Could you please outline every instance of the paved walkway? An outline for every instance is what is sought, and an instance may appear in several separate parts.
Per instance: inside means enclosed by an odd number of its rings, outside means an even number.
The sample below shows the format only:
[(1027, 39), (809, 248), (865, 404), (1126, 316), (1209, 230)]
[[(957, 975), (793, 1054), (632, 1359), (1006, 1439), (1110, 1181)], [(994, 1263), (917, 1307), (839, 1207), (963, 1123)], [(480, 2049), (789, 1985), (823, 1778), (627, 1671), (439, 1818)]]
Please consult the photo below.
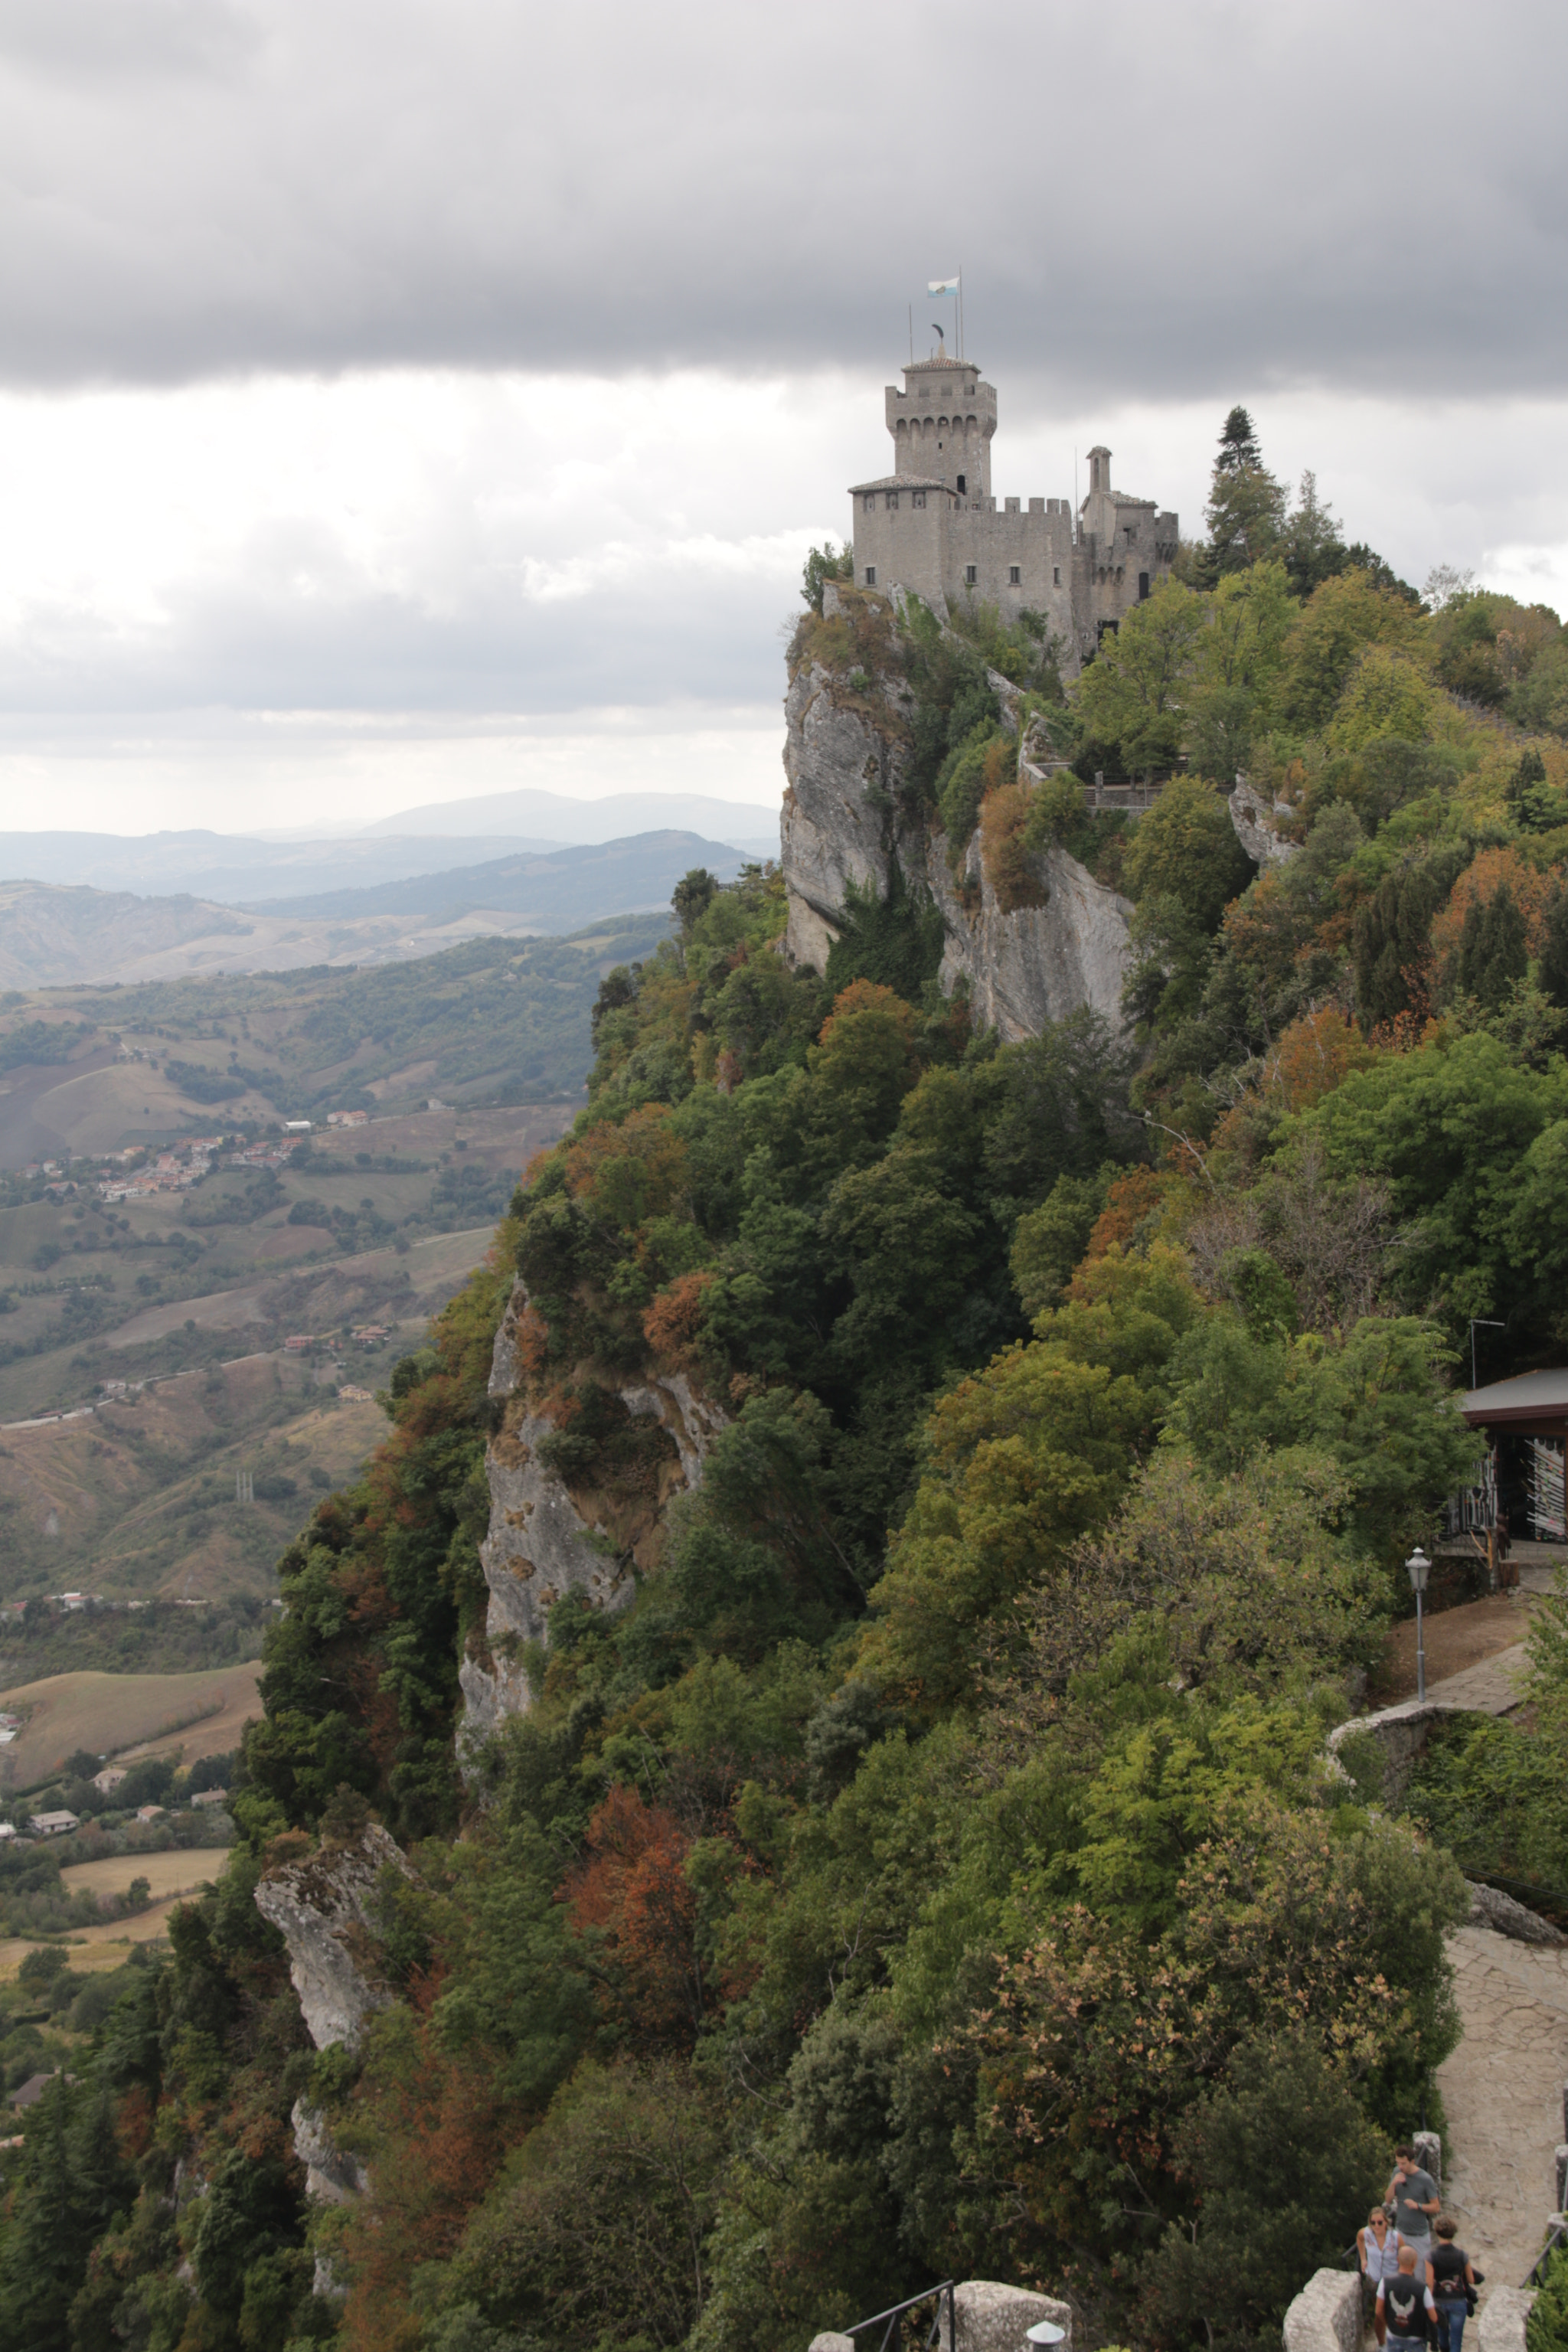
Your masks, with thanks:
[(1522, 1704), (1521, 1681), (1529, 1667), (1528, 1647), (1522, 1642), (1498, 1652), (1457, 1674), (1427, 1685), (1427, 1701), (1455, 1706), (1494, 1716), (1506, 1714)]
[(1489, 1929), (1466, 1926), (1448, 1939), (1464, 2038), (1436, 2074), (1448, 2122), (1444, 2151), (1444, 2202), (1460, 2222), (1460, 2242), (1488, 2275), (1488, 2286), (1520, 2287), (1542, 2249), (1555, 2198), (1554, 2149), (1563, 2137), (1563, 2084), (1568, 2082), (1568, 1951), (1528, 1947)]

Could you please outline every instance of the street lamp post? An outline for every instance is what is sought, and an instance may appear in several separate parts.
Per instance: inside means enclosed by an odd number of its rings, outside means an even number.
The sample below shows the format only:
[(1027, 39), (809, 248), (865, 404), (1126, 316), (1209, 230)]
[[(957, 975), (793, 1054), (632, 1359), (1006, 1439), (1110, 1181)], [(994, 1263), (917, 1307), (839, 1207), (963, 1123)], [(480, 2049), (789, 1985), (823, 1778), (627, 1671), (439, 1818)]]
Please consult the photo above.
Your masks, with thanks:
[(1424, 1703), (1426, 1696), (1424, 1640), (1423, 1601), (1431, 1565), (1418, 1544), (1405, 1564), (1412, 1590), (1415, 1598), (1417, 1635), (1416, 1663), (1417, 1668), (1417, 1700)]

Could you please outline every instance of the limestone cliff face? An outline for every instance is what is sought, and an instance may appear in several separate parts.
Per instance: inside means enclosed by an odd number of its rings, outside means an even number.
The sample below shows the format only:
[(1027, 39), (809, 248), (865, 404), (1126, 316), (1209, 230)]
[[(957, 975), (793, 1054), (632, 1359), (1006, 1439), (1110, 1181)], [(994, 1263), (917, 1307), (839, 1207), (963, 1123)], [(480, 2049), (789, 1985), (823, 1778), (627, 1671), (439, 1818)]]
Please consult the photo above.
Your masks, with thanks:
[[(1130, 905), (1057, 846), (1036, 861), (1043, 905), (1005, 909), (984, 869), (979, 835), (971, 839), (962, 876), (951, 874), (946, 838), (900, 814), (910, 752), (911, 693), (896, 675), (865, 687), (816, 660), (799, 667), (787, 691), (781, 861), (789, 908), (783, 951), (789, 961), (822, 971), (840, 929), (849, 886), (886, 895), (895, 857), (908, 883), (927, 887), (942, 915), (948, 939), (939, 977), (947, 993), (964, 977), (977, 1018), (1010, 1041), (1038, 1034), (1046, 1024), (1086, 1004), (1120, 1027), (1121, 990), (1128, 968)], [(988, 672), (1006, 724), (1017, 725), (1018, 694), (1009, 680)], [(1042, 780), (1025, 746), (1024, 779)], [(830, 587), (824, 608), (830, 615), (837, 600)]]
[(368, 2017), (393, 1998), (382, 1971), (371, 1903), (383, 1870), (390, 1864), (410, 1878), (415, 1874), (397, 1844), (384, 1829), (372, 1822), (353, 1843), (325, 1846), (302, 1861), (284, 1864), (263, 1876), (255, 1892), (256, 1906), (283, 1937), (288, 1947), (290, 1976), (309, 2032), (318, 2051), (338, 2043), (355, 2050)]
[(531, 1697), (519, 1654), (523, 1645), (544, 1643), (550, 1607), (570, 1591), (611, 1612), (630, 1601), (635, 1570), (656, 1565), (668, 1501), (700, 1484), (705, 1452), (725, 1420), (679, 1372), (621, 1387), (617, 1394), (630, 1419), (649, 1423), (657, 1473), (632, 1499), (566, 1482), (542, 1461), (538, 1450), (553, 1425), (531, 1409), (519, 1362), (519, 1325), (528, 1302), (519, 1280), (496, 1337), (489, 1391), (504, 1408), (486, 1455), (491, 1512), (480, 1556), (489, 1591), (484, 1656), (468, 1656), (458, 1670), (466, 1706), (458, 1741), (460, 1759), (470, 1764), (479, 1747), (508, 1717), (526, 1711)]

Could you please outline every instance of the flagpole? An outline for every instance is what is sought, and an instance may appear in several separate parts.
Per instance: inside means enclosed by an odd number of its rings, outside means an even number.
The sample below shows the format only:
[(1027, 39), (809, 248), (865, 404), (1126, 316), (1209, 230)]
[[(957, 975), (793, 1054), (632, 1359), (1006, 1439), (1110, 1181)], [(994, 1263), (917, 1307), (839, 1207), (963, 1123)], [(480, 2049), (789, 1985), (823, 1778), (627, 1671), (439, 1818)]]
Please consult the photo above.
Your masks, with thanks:
[(962, 361), (964, 352), (964, 334), (963, 281), (963, 267), (961, 262), (957, 297), (959, 336), (959, 353)]
[(909, 307), (909, 323), (910, 360), (912, 367), (913, 362), (912, 313), (912, 301)]

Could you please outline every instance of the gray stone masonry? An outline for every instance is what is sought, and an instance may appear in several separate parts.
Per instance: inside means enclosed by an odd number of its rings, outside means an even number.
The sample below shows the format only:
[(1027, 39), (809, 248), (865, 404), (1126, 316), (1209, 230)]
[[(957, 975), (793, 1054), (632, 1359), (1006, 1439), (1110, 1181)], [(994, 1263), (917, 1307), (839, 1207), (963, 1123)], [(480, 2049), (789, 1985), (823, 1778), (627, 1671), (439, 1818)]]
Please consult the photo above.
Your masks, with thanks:
[[(1074, 2315), (1070, 2305), (1037, 2292), (996, 2282), (973, 2281), (958, 2284), (953, 2291), (954, 2352), (1028, 2352), (1026, 2330), (1043, 2320), (1064, 2329), (1061, 2352), (1072, 2352)], [(813, 2337), (808, 2352), (856, 2352), (856, 2339), (845, 2334), (828, 2331)], [(947, 2350), (946, 2315), (943, 2311), (940, 2339), (941, 2352)]]
[(966, 2282), (954, 2290), (955, 2352), (1026, 2352), (1026, 2330), (1040, 2321), (1050, 2321), (1065, 2330), (1062, 2352), (1072, 2352), (1072, 2312), (1069, 2305), (1036, 2292), (992, 2282)]
[(905, 388), (886, 387), (886, 423), (894, 446), (894, 471), (852, 486), (850, 531), (857, 584), (885, 593), (899, 585), (918, 593), (940, 614), (963, 597), (996, 604), (1006, 620), (1027, 609), (1046, 614), (1069, 676), (1094, 649), (1100, 629), (1114, 625), (1169, 572), (1180, 541), (1178, 515), (1110, 487), (1110, 451), (1100, 445), (1089, 453), (1089, 488), (1076, 520), (1067, 498), (1006, 498), (1000, 511), (991, 491), (990, 446), (996, 428), (996, 394), (973, 364), (943, 354), (904, 368)]
[(1326, 2268), (1315, 2272), (1287, 2309), (1283, 2325), (1284, 2352), (1360, 2352), (1363, 2337), (1363, 2288), (1359, 2273)]
[(1479, 2352), (1525, 2352), (1527, 2318), (1535, 2300), (1535, 2292), (1505, 2285), (1494, 2288), (1480, 2309), (1477, 2326)]

